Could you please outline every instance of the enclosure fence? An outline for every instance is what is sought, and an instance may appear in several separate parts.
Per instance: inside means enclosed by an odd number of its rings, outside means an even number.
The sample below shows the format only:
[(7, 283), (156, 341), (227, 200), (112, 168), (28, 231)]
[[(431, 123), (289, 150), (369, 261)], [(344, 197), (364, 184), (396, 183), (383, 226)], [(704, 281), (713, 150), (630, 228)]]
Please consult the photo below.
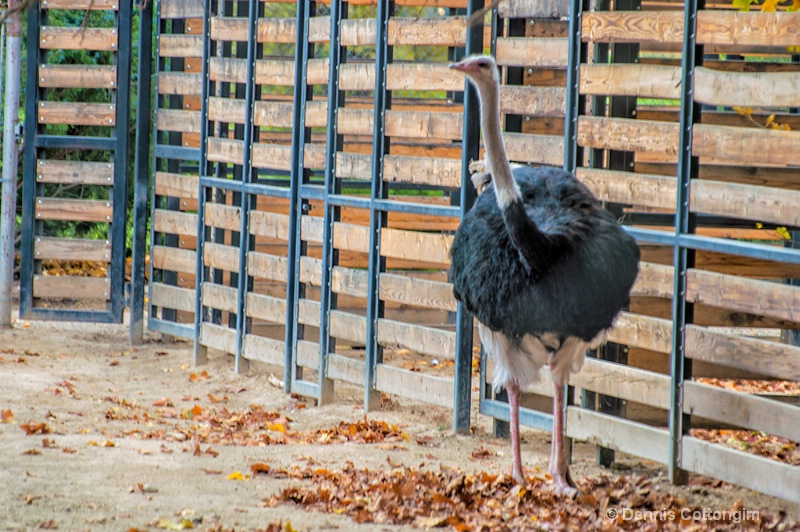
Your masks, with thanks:
[[(454, 430), (469, 430), (473, 361), (480, 364), (480, 412), (496, 419), (495, 432), (503, 433), (509, 405), (489, 384), (492, 367), (473, 338), (473, 317), (455, 302), (447, 275), (452, 236), (475, 197), (468, 166), (480, 157), (476, 96), (447, 65), (468, 52), (491, 51), (504, 71), (501, 103), (507, 152), (515, 163), (562, 166), (575, 173), (608, 207), (640, 244), (643, 263), (629, 303), (603, 347), (572, 377), (566, 425), (568, 437), (597, 443), (599, 462), (609, 464), (617, 450), (667, 465), (675, 483), (692, 471), (800, 502), (800, 468), (707, 440), (706, 429), (739, 427), (800, 442), (800, 405), (713, 385), (725, 377), (800, 381), (800, 349), (794, 340), (800, 319), (800, 252), (797, 245), (800, 223), (800, 12), (741, 10), (729, 2), (632, 0), (503, 0), (484, 25), (468, 26), (469, 17), (484, 5), (479, 0), (318, 2), (160, 1), (155, 4), (157, 38), (148, 310), (149, 329), (195, 341), (195, 361), (202, 364), (209, 348), (232, 354), (237, 372), (257, 361), (283, 367), (286, 391), (331, 402), (336, 382), (363, 386), (365, 410), (376, 408), (384, 392), (452, 409)], [(48, 138), (34, 111), (49, 95), (30, 73), (27, 86), (39, 87), (39, 100), (27, 114), (27, 142), (42, 148), (26, 160), (26, 226), (33, 238), (48, 238), (34, 205), (47, 194), (30, 168), (46, 168), (57, 155), (43, 149), (64, 145), (84, 151), (98, 148), (66, 134)], [(547, 371), (525, 397), (521, 420), (526, 425), (551, 431), (551, 382)], [(36, 298), (62, 296), (41, 287), (54, 280), (33, 276), (33, 299), (22, 305), (30, 317), (49, 317), (35, 306)], [(31, 239), (23, 248), (24, 274), (33, 275), (43, 247)], [(109, 246), (113, 260), (125, 251), (113, 220)], [(112, 261), (107, 283), (122, 287), (119, 265)], [(36, 43), (50, 30), (33, 26)], [(48, 178), (67, 183), (66, 171)], [(101, 175), (95, 166), (80, 175)]]

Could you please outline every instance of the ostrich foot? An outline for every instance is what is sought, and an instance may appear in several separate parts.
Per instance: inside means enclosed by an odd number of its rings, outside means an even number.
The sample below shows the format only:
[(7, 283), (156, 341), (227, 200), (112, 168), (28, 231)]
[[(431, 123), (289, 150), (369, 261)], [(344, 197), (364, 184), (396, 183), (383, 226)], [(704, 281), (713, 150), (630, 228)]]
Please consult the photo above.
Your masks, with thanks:
[(524, 469), (519, 465), (519, 469), (516, 464), (513, 465), (511, 475), (514, 480), (521, 486), (525, 487), (527, 484), (524, 473)]
[(480, 173), (473, 173), (471, 176), (471, 180), (475, 189), (477, 194), (481, 195), (491, 182), (491, 174), (482, 172)]
[(550, 471), (554, 484), (553, 489), (557, 494), (564, 495), (570, 498), (576, 498), (579, 492), (576, 485), (572, 478), (568, 467), (564, 471), (560, 471), (556, 468), (551, 467)]

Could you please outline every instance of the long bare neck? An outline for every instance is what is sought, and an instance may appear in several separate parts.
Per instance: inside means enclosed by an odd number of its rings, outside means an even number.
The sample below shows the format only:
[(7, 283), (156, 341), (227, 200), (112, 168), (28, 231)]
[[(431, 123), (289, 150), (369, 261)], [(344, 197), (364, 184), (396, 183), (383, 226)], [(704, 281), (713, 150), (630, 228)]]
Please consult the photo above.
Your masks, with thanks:
[(481, 102), (481, 124), (486, 154), (494, 183), (497, 201), (500, 208), (505, 209), (513, 200), (521, 200), (521, 195), (518, 187), (513, 178), (512, 172), (505, 149), (500, 127), (500, 115), (499, 88), (496, 83), (477, 88)]

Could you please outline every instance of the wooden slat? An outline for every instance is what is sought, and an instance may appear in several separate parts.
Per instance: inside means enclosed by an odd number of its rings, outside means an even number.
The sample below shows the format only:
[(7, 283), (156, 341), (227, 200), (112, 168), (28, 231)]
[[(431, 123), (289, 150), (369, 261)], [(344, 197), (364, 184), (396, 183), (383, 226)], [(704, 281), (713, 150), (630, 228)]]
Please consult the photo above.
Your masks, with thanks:
[(646, 297), (653, 297), (672, 298), (674, 289), (674, 268), (671, 266), (641, 261), (640, 264), (640, 270), (631, 293), (635, 296)]
[(161, 131), (171, 131), (187, 133), (200, 133), (201, 117), (199, 111), (189, 111), (169, 109), (160, 109), (157, 113), (157, 128)]
[(795, 89), (800, 85), (800, 72), (779, 72), (773, 73), (753, 72), (724, 72), (696, 66), (695, 73), (694, 98), (696, 102), (712, 105), (727, 106), (766, 107), (800, 107), (800, 97)]
[(453, 383), (452, 379), (421, 374), (383, 364), (378, 364), (376, 370), (376, 389), (383, 392), (444, 407), (453, 408)]
[(372, 177), (372, 156), (367, 154), (337, 152), (336, 157), (336, 177), (344, 179), (354, 179), (366, 181), (370, 181)]
[(321, 307), (320, 302), (307, 299), (299, 299), (297, 305), (297, 319), (298, 323), (315, 327), (320, 327), (320, 319)]
[[(305, 168), (316, 169), (323, 169), (326, 165), (326, 146), (323, 144), (305, 144), (303, 156), (303, 164)], [(289, 168), (291, 167), (291, 162), (284, 167)], [(286, 161), (290, 161), (288, 155)]]
[(564, 142), (563, 136), (511, 133), (505, 132), (503, 136), (509, 160), (516, 162), (541, 164), (559, 166), (563, 164)]
[(680, 467), (687, 470), (759, 491), (773, 496), (800, 502), (800, 468), (751, 454), (740, 452), (727, 447), (683, 435), (681, 446)]
[(234, 354), (236, 351), (236, 330), (206, 322), (201, 324), (200, 329), (200, 333), (198, 341), (201, 345), (222, 351), (229, 354)]
[(767, 398), (712, 386), (692, 381), (684, 382), (684, 412), (738, 427), (765, 432), (772, 435), (784, 437), (796, 441), (800, 441), (800, 408)]
[(50, 259), (61, 260), (91, 261), (102, 262), (110, 262), (111, 252), (111, 246), (109, 240), (72, 239), (35, 236), (34, 252), (36, 260), (46, 260)]
[(195, 176), (156, 171), (155, 176), (155, 193), (159, 196), (166, 196), (178, 198), (198, 199), (198, 178)]
[(159, 40), (159, 57), (166, 57), (189, 58), (202, 58), (203, 46), (203, 37), (199, 35), (190, 35), (172, 34), (168, 35), (162, 34)]
[(380, 278), (380, 296), (382, 300), (406, 304), (420, 307), (433, 308), (455, 312), (457, 306), (453, 293), (452, 284), (415, 278), (408, 276), (386, 273), (381, 273)]
[(92, 126), (114, 126), (116, 122), (116, 108), (115, 104), (93, 103), (40, 102), (38, 109), (38, 123), (43, 124), (62, 124)]
[(243, 347), (243, 356), (247, 359), (280, 366), (284, 366), (285, 362), (285, 344), (283, 341), (262, 337), (252, 334), (246, 334), (244, 338)]
[(207, 157), (209, 161), (242, 165), (244, 154), (244, 148), (243, 141), (239, 140), (216, 138), (208, 138), (208, 144)]
[(35, 275), (33, 282), (33, 294), (35, 298), (80, 300), (87, 299), (109, 299), (109, 279), (104, 277), (84, 277), (62, 276)]
[(287, 305), (285, 299), (253, 293), (248, 293), (246, 301), (246, 315), (251, 318), (283, 324), (286, 320)]
[(46, 160), (38, 159), (37, 164), (37, 182), (44, 183), (78, 184), (83, 185), (113, 185), (114, 179), (114, 163), (84, 162), (60, 160)]
[(62, 49), (96, 51), (117, 51), (118, 36), (116, 29), (68, 27), (41, 26), (40, 31), (40, 49)]
[(202, 0), (161, 0), (159, 14), (162, 19), (189, 18), (200, 18), (204, 16), (203, 8), (203, 4)]
[(390, 18), (388, 25), (388, 42), (390, 46), (399, 45), (463, 47), (466, 43), (466, 17), (458, 16), (454, 17), (434, 18)]
[(155, 282), (151, 284), (150, 297), (150, 302), (154, 307), (165, 308), (194, 313), (196, 293), (194, 289), (178, 287), (162, 283)]
[(206, 266), (231, 272), (239, 272), (239, 248), (237, 247), (207, 242), (204, 246), (204, 263)]
[[(294, 60), (256, 60), (255, 75), (255, 83), (260, 85), (294, 86)], [(247, 65), (245, 59), (220, 58), (212, 57), (209, 61), (209, 73), (211, 80), (236, 83), (246, 83)], [(315, 84), (327, 83), (328, 71), (328, 64), (326, 59), (313, 59), (308, 61), (308, 84)]]
[(238, 232), (241, 228), (240, 208), (233, 206), (208, 202), (205, 208), (205, 222), (209, 227), (216, 228), (225, 229)]
[(543, 117), (555, 117), (560, 118), (565, 116), (566, 106), (566, 89), (559, 87), (513, 86), (501, 86), (500, 100), (501, 112), (521, 115)]
[(800, 287), (791, 286), (773, 282), (749, 279), (690, 268), (687, 274), (687, 299), (692, 302), (728, 309), (741, 311), (794, 322), (800, 322)]
[(375, 67), (374, 63), (346, 63), (339, 66), (339, 86), (340, 90), (351, 91), (369, 91), (374, 90), (375, 72)]
[(686, 328), (686, 354), (690, 358), (736, 368), (780, 379), (800, 381), (800, 347), (778, 342), (740, 336), (714, 331), (695, 325), (688, 324)]
[(113, 215), (113, 207), (111, 201), (99, 200), (80, 200), (66, 199), (38, 198), (36, 201), (36, 207), (35, 211), (37, 220), (59, 220), (93, 222), (111, 222)]
[(800, 132), (794, 131), (769, 130), (758, 128), (749, 128), (696, 124), (693, 129), (693, 155), (710, 158), (731, 165), (739, 164), (749, 166), (766, 166), (777, 167), (800, 166)]
[(39, 86), (45, 88), (106, 88), (111, 89), (116, 88), (117, 70), (115, 66), (79, 65), (52, 65), (42, 64), (39, 68)]
[(503, 18), (558, 18), (569, 15), (569, 9), (570, 3), (566, 0), (500, 0), (497, 8), (499, 16)]
[(232, 313), (238, 312), (238, 292), (236, 288), (230, 287), (208, 282), (204, 282), (202, 286), (202, 302), (204, 306)]
[(613, 328), (609, 331), (608, 340), (614, 342), (642, 348), (663, 353), (671, 353), (672, 344), (672, 324), (670, 320), (645, 316), (622, 312), (619, 316)]
[(47, 0), (41, 3), (41, 9), (53, 10), (57, 9), (80, 10), (86, 11), (91, 10), (109, 10), (118, 11), (119, 0)]
[(461, 184), (461, 161), (457, 159), (441, 158), (429, 158), (391, 155), (385, 155), (384, 160), (384, 172), (383, 176), (385, 181), (395, 183), (400, 182), (421, 185), (431, 185), (444, 187), (459, 188)]
[[(347, 19), (341, 21), (340, 40), (342, 46), (374, 46), (376, 41), (377, 24), (375, 18), (370, 19)], [(328, 29), (330, 26), (330, 19), (327, 17)], [(329, 30), (326, 35), (329, 39)]]
[(602, 201), (606, 201), (667, 209), (674, 209), (677, 186), (677, 178), (620, 171), (586, 168), (577, 168), (576, 177), (582, 182)]
[[(254, 167), (290, 171), (292, 168), (292, 150), (291, 146), (258, 143), (252, 146), (252, 163)], [(308, 158), (310, 146), (306, 145), (306, 150), (304, 154), (304, 158)]]
[(365, 381), (365, 361), (353, 359), (342, 355), (331, 353), (328, 358), (328, 370), (327, 374), (328, 378), (351, 383), (359, 386), (363, 386)]
[(200, 74), (179, 72), (159, 72), (157, 77), (158, 93), (165, 95), (176, 95), (201, 96), (202, 92), (202, 82)]
[(587, 65), (580, 66), (580, 93), (590, 95), (605, 95), (626, 96), (646, 98), (680, 99), (682, 72), (680, 67), (674, 66), (643, 64), (597, 64)]
[(449, 252), (453, 239), (452, 235), (407, 231), (387, 228), (383, 228), (381, 232), (381, 247), (380, 251), (383, 256), (443, 264), (448, 265), (450, 261)]
[(193, 250), (182, 249), (155, 245), (151, 248), (153, 268), (193, 274), (196, 273), (196, 252)]
[[(332, 291), (338, 294), (348, 295), (353, 297), (366, 298), (368, 293), (368, 272), (365, 270), (342, 267), (343, 266), (334, 266), (332, 272), (331, 283)], [(321, 274), (321, 261), (318, 268)]]
[(665, 122), (619, 118), (608, 118), (596, 116), (579, 116), (577, 140), (580, 145), (593, 148), (632, 151), (655, 152), (673, 157), (677, 155), (679, 147), (679, 124)]
[(366, 337), (367, 321), (366, 317), (336, 310), (331, 310), (329, 318), (330, 335), (338, 339), (354, 342), (362, 345), (366, 344)]
[(210, 97), (208, 103), (208, 119), (212, 121), (217, 121), (241, 124), (245, 123), (246, 108), (244, 100), (227, 98), (214, 97)]
[(724, 183), (705, 180), (696, 180), (691, 184), (690, 201), (691, 212), (714, 214), (763, 222), (772, 222), (778, 224), (790, 226), (800, 226), (800, 191), (748, 185), (733, 183)]
[[(292, 103), (282, 102), (259, 101), (254, 103), (254, 125), (268, 127), (280, 127), (291, 128), (293, 119), (294, 111)], [(308, 118), (308, 114), (310, 102), (308, 102), (306, 112), (306, 125), (310, 126)]]
[(670, 409), (671, 380), (669, 376), (654, 372), (595, 359), (587, 358), (581, 371), (570, 376), (571, 385), (607, 395), (668, 410)]
[(384, 346), (399, 346), (423, 354), (451, 359), (455, 358), (455, 350), (456, 334), (452, 332), (418, 325), (414, 325), (381, 318), (378, 322), (378, 342)]
[[(459, 72), (449, 69), (446, 63), (390, 63), (386, 68), (386, 90), (429, 90), (462, 91), (464, 87), (464, 76)], [(374, 85), (374, 78), (371, 83)]]
[(250, 233), (257, 236), (278, 239), (288, 241), (290, 238), (289, 228), (290, 224), (290, 218), (288, 215), (258, 211), (250, 211), (250, 221), (249, 225)]
[(369, 227), (339, 222), (334, 224), (334, 245), (337, 249), (365, 253), (369, 253)]
[(178, 211), (169, 211), (161, 209), (155, 209), (153, 215), (153, 228), (155, 232), (180, 235), (193, 236), (197, 236), (197, 215), (192, 213), (185, 213)]
[(390, 110), (386, 112), (385, 134), (389, 136), (406, 137), (417, 139), (428, 139), (432, 138), (443, 139), (461, 140), (463, 129), (463, 113), (438, 112), (400, 111)]
[(510, 37), (506, 38), (497, 38), (496, 55), (498, 64), (505, 66), (534, 67), (543, 68), (557, 68), (562, 69), (567, 67), (568, 47), (568, 40), (564, 38), (538, 38), (534, 39), (517, 37)]
[[(754, 11), (750, 12), (711, 10), (700, 10), (698, 14), (697, 40), (699, 44), (713, 44), (724, 45), (735, 44), (741, 46), (772, 46), (776, 47), (797, 46), (800, 33), (800, 13), (779, 11), (773, 12), (762, 12)], [(729, 89), (736, 90), (735, 86)]]
[(248, 255), (248, 273), (258, 279), (266, 279), (266, 280), (287, 282), (288, 274), (288, 259), (284, 257), (280, 257), (263, 253), (251, 251)]
[(567, 410), (566, 435), (572, 438), (589, 441), (598, 445), (627, 453), (664, 464), (668, 462), (670, 438), (669, 432), (615, 417), (570, 406)]
[(683, 39), (683, 11), (667, 11), (607, 12), (593, 11), (584, 14), (582, 18), (582, 37), (584, 41), (603, 42), (642, 42), (679, 44)]

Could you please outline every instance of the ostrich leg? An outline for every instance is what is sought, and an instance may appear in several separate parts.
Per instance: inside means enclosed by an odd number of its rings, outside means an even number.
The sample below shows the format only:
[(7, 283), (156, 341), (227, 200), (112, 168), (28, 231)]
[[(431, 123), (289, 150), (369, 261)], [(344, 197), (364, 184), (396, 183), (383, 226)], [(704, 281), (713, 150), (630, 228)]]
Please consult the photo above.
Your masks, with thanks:
[(524, 471), (522, 466), (521, 457), (519, 426), (519, 410), (520, 390), (519, 385), (515, 382), (509, 382), (506, 387), (508, 393), (510, 413), (510, 428), (512, 448), (512, 477), (519, 483), (524, 486), (525, 482)]
[(554, 482), (556, 491), (563, 494), (573, 497), (577, 494), (576, 486), (570, 475), (566, 457), (566, 450), (564, 438), (565, 429), (564, 424), (565, 392), (565, 384), (554, 381), (554, 409), (553, 414), (554, 418), (552, 440), (550, 472)]

